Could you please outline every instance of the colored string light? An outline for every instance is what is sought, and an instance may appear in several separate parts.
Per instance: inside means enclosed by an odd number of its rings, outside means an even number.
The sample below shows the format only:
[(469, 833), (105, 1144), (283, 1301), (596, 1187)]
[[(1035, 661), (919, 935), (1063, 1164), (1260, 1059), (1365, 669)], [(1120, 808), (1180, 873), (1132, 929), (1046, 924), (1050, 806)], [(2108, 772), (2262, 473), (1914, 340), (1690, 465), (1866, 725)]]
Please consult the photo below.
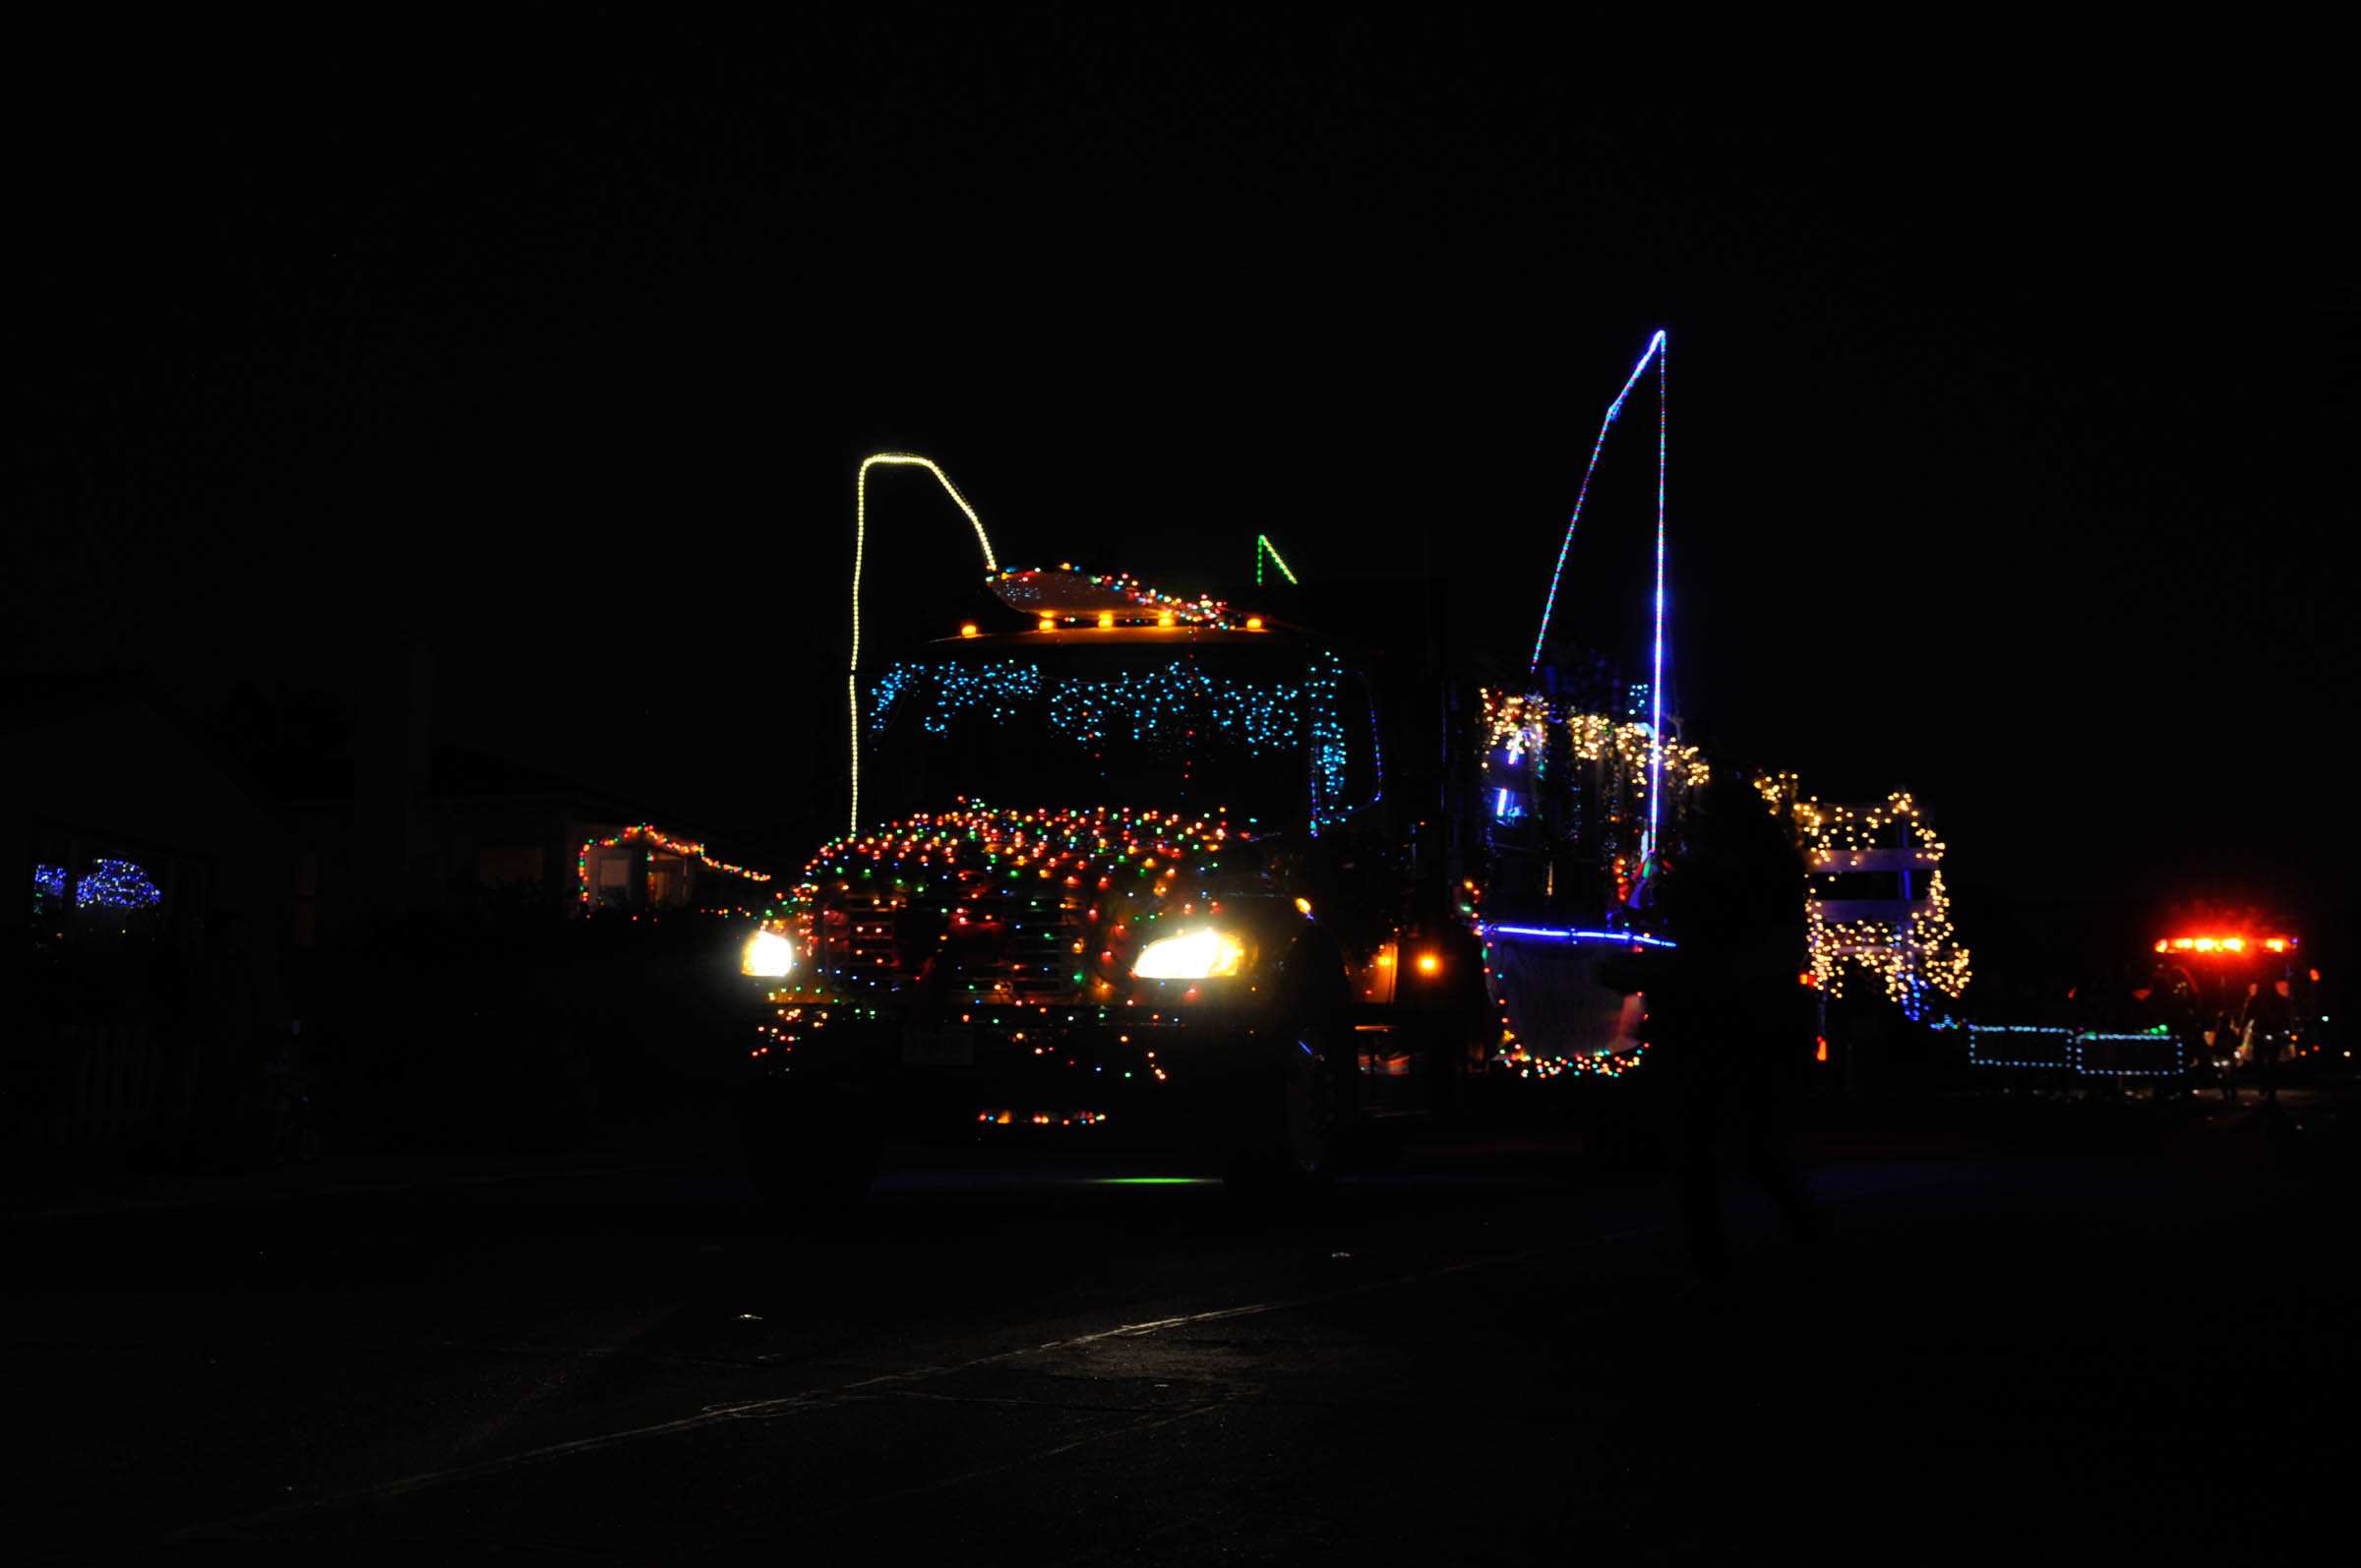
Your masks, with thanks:
[[(2178, 1076), (2188, 1069), (2188, 1055), (2180, 1039), (2165, 1028), (2138, 1033), (2089, 1031), (2060, 1026), (1966, 1024), (1968, 1040), (1968, 1062), (1970, 1067), (2070, 1072), (2079, 1076), (2130, 1078)], [(2098, 1067), (2089, 1062), (2089, 1047), (2107, 1045), (2170, 1049), (2171, 1066)], [(2042, 1046), (2055, 1046), (2055, 1051), (2043, 1051)]]
[(897, 663), (878, 678), (872, 688), (869, 728), (874, 736), (886, 730), (905, 697), (931, 696), (922, 721), (928, 733), (945, 734), (951, 719), (970, 707), (989, 706), (994, 723), (1005, 723), (1016, 716), (1015, 703), (1040, 697), (1046, 686), (1039, 665), (1010, 659), (975, 665), (945, 661)]
[[(1069, 565), (1055, 569), (1005, 570), (991, 585), (1011, 608), (1041, 615), (1052, 631), (1059, 618), (1081, 614), (1059, 593), (1071, 580), (1126, 602), (1121, 612), (1094, 608), (1091, 617), (1109, 616), (1126, 625), (1180, 624), (1215, 630), (1246, 630), (1250, 618), (1241, 616), (1226, 602), (1205, 594), (1192, 598), (1165, 593), (1127, 573), (1100, 574), (1077, 571)], [(1099, 619), (1100, 626), (1115, 624), (1113, 619)]]
[(796, 1046), (844, 1021), (881, 1016), (876, 1005), (925, 969), (905, 948), (911, 913), (932, 916), (948, 941), (954, 933), (997, 937), (996, 958), (959, 972), (956, 1021), (1000, 1051), (1096, 1076), (1161, 1084), (1170, 1079), (1157, 1048), (1181, 1021), (1164, 1010), (1198, 998), (1117, 997), (1117, 978), (1159, 921), (1219, 908), (1198, 874), (1216, 872), (1231, 831), (1226, 818), (1115, 808), (1020, 811), (964, 803), (950, 811), (919, 814), (823, 845), (766, 921), (792, 933), (812, 982), (767, 994), (774, 1009), (751, 1054), (775, 1070), (787, 1070)]
[[(1832, 998), (1845, 995), (1849, 976), (1865, 971), (1907, 1017), (1918, 1019), (1937, 995), (1957, 1001), (1971, 978), (1970, 952), (1957, 940), (1942, 865), (1946, 849), (1912, 795), (1898, 791), (1876, 806), (1850, 807), (1797, 799), (1793, 774), (1779, 774), (1755, 780), (1767, 808), (1788, 814), (1811, 873), (1804, 895), (1813, 983)], [(1526, 844), (1524, 822), (1547, 801), (1546, 822), (1595, 853), (1620, 903), (1639, 896), (1646, 866), (1635, 867), (1623, 848), (1631, 824), (1654, 804), (1660, 831), (1676, 825), (1690, 796), (1711, 779), (1711, 768), (1697, 749), (1658, 737), (1649, 722), (1621, 722), (1533, 694), (1516, 694), (1481, 690), (1483, 793), (1498, 845)], [(1849, 900), (1837, 897), (1827, 877), (1851, 871), (1892, 869), (1898, 857), (1913, 884), (1910, 900)], [(1516, 939), (1545, 940), (1562, 929), (1571, 940), (1630, 939), (1621, 933), (1538, 926), (1488, 928)], [(1562, 776), (1567, 762), (1590, 764), (1569, 780)], [(1540, 785), (1556, 774), (1555, 790), (1544, 798)]]
[(1635, 872), (1649, 864), (1628, 854), (1633, 840), (1642, 836), (1653, 790), (1660, 801), (1668, 797), (1675, 814), (1710, 779), (1711, 769), (1698, 748), (1659, 736), (1646, 720), (1620, 721), (1537, 693), (1515, 694), (1481, 688), (1483, 757), (1494, 821), (1509, 825), (1527, 818), (1530, 794), (1572, 761), (1591, 764), (1587, 775), (1560, 792), (1617, 884), (1618, 901), (1632, 896)]
[(1341, 662), (1331, 653), (1316, 658), (1306, 684), (1311, 754), (1311, 808), (1308, 826), (1313, 837), (1346, 818), (1355, 805), (1347, 800), (1348, 757), (1342, 722), (1338, 713), (1338, 694), (1342, 671)]
[(143, 868), (130, 860), (100, 859), (75, 882), (75, 901), (78, 908), (97, 907), (125, 911), (151, 907), (161, 902), (163, 895)]
[(592, 850), (618, 847), (636, 841), (644, 841), (657, 849), (695, 860), (711, 870), (757, 883), (766, 883), (772, 879), (771, 874), (721, 861), (709, 855), (701, 843), (674, 838), (658, 830), (651, 824), (642, 823), (631, 826), (613, 837), (585, 841), (577, 854), (577, 899), (586, 907), (593, 897), (589, 877), (589, 863)]
[[(1806, 905), (1810, 949), (1816, 982), (1832, 999), (1844, 996), (1848, 969), (1866, 969), (1886, 994), (1913, 1021), (1921, 1015), (1929, 989), (1957, 1001), (1971, 978), (1969, 950), (1958, 943), (1941, 866), (1947, 847), (1926, 822), (1922, 809), (1908, 792), (1896, 792), (1880, 805), (1863, 807), (1825, 804), (1815, 798), (1796, 801), (1792, 773), (1757, 779), (1757, 787), (1773, 810), (1786, 809), (1796, 828), (1812, 876)], [(1851, 901), (1827, 898), (1822, 878), (1854, 870), (1885, 870), (1897, 856), (1905, 862), (1903, 875), (1926, 874), (1926, 895), (1896, 915), (1870, 914), (1843, 921), (1829, 920), (1828, 904)]]
[(880, 736), (904, 711), (915, 711), (925, 732), (941, 736), (961, 713), (981, 707), (995, 725), (1021, 721), (1020, 704), (1039, 701), (1046, 726), (1098, 756), (1111, 738), (1183, 757), (1209, 746), (1234, 745), (1258, 754), (1307, 748), (1311, 828), (1318, 833), (1364, 804), (1383, 798), (1383, 771), (1373, 695), (1367, 694), (1370, 782), (1368, 801), (1349, 799), (1350, 755), (1342, 713), (1342, 662), (1323, 650), (1312, 656), (1301, 681), (1233, 677), (1212, 672), (1186, 653), (1151, 669), (1052, 679), (1031, 661), (1004, 660), (976, 664), (942, 660), (898, 662), (877, 680), (870, 694), (869, 733)]

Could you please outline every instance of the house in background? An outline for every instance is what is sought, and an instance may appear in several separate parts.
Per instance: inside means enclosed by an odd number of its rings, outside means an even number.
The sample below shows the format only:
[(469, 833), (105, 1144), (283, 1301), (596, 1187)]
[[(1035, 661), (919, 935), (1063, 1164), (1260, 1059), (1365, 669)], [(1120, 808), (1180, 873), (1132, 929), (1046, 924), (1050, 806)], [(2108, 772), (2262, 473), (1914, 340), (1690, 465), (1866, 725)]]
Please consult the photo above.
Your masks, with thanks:
[(576, 864), (577, 898), (584, 913), (605, 909), (725, 908), (750, 909), (763, 899), (772, 874), (720, 858), (702, 841), (665, 832), (653, 823), (636, 823), (613, 835), (584, 841)]
[(292, 927), (294, 878), (290, 826), (259, 784), (209, 741), (154, 684), (141, 678), (14, 678), (0, 694), (0, 851), (17, 890), (3, 899), (6, 995), (0, 998), (0, 1069), (7, 1077), (0, 1139), (36, 1161), (59, 1152), (101, 1152), (183, 1136), (212, 1090), (247, 1070), (286, 1020), (280, 949)]
[(765, 877), (705, 847), (699, 834), (622, 796), (460, 745), (431, 745), (434, 656), (419, 646), (385, 655), (362, 695), (351, 759), (324, 762), (292, 801), (298, 840), (295, 939), (298, 948), (314, 947), (323, 934), (359, 923), (443, 909), (489, 892), (573, 913), (606, 908), (736, 906)]
[(364, 832), (365, 804), (347, 789), (308, 796), (294, 804), (298, 837), (296, 942), (313, 946), (320, 932), (395, 904), (412, 911), (448, 906), (481, 892), (540, 899), (570, 915), (611, 909), (742, 907), (759, 898), (768, 874), (735, 863), (688, 832), (671, 830), (635, 802), (555, 775), (453, 745), (443, 745), (422, 772), (423, 787), (410, 797), (398, 839)]

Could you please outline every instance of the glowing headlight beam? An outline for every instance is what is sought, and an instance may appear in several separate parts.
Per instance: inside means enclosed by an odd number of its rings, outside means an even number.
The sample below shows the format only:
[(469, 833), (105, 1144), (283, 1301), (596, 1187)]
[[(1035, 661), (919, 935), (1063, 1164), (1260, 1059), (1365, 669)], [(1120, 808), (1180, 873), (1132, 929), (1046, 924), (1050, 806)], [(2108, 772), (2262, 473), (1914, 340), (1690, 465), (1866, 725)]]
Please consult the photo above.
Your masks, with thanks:
[(970, 522), (981, 547), (987, 573), (999, 571), (993, 547), (977, 513), (938, 465), (927, 457), (911, 453), (878, 452), (862, 459), (856, 478), (856, 549), (852, 584), (852, 630), (847, 681), (851, 774), (848, 832), (858, 833), (860, 820), (860, 718), (858, 676), (861, 647), (860, 604), (866, 541), (866, 488), (871, 468), (880, 465), (920, 466), (933, 476)]
[(769, 978), (784, 977), (792, 971), (794, 960), (794, 944), (785, 935), (761, 928), (752, 935), (742, 949), (741, 973), (746, 975)]
[[(1642, 355), (1605, 413), (1578, 493), (1545, 599), (1544, 609), (1529, 668), (1529, 674), (1538, 667), (1572, 541), (1606, 436), (1643, 374), (1665, 346), (1666, 334), (1662, 329), (1653, 335)], [(1660, 475), (1662, 449), (1660, 416)]]
[(1203, 929), (1151, 942), (1141, 950), (1131, 970), (1135, 977), (1146, 979), (1204, 979), (1236, 975), (1241, 970), (1246, 955), (1244, 945), (1228, 934), (1212, 929)]

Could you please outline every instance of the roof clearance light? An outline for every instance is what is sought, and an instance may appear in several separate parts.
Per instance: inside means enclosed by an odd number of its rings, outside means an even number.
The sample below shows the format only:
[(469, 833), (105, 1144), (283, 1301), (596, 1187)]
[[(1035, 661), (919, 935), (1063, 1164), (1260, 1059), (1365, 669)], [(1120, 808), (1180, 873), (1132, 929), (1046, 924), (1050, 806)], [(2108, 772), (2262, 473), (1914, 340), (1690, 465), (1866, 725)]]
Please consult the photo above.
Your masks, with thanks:
[(2230, 936), (2219, 939), (2219, 945), (2223, 950), (2231, 952), (2240, 952), (2244, 950), (2246, 944), (2244, 938), (2239, 936)]
[(2154, 951), (2161, 953), (2168, 952), (2171, 944), (2166, 939), (2158, 939), (2154, 944)]
[(2275, 953), (2286, 951), (2288, 944), (2287, 938), (2282, 937), (2272, 937), (2267, 939), (2264, 944), (2268, 950)]

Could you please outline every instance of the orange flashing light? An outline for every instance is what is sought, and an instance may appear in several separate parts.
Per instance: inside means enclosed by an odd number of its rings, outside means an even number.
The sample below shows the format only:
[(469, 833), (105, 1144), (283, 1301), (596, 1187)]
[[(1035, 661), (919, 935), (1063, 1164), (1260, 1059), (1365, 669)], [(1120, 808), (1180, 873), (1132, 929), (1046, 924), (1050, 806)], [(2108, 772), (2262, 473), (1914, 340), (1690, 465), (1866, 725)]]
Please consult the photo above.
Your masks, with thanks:
[(978, 636), (980, 633), (979, 625), (971, 622), (962, 624), (958, 633), (964, 638), (970, 638)]
[(1056, 623), (1053, 617), (1044, 615), (1038, 619), (1038, 631), (1045, 633), (1053, 632), (1056, 628)]
[(1825, 1036), (1816, 1036), (1816, 1045), (1815, 1061), (1825, 1063), (1828, 1059), (1828, 1045)]
[(1423, 952), (1417, 956), (1416, 965), (1422, 975), (1432, 975), (1440, 971), (1441, 961), (1440, 956), (1432, 952)]
[(1097, 625), (1101, 630), (1112, 629), (1115, 625), (1115, 617), (1112, 611), (1103, 611), (1098, 614)]
[(2154, 950), (2158, 952), (2192, 952), (2204, 954), (2243, 954), (2253, 945), (2275, 953), (2284, 953), (2294, 945), (2294, 938), (2281, 935), (2256, 939), (2242, 935), (2206, 935), (2178, 936), (2154, 942)]
[(1261, 632), (1264, 628), (1263, 618), (1256, 616), (1249, 616), (1246, 621), (1246, 629), (1253, 632)]

